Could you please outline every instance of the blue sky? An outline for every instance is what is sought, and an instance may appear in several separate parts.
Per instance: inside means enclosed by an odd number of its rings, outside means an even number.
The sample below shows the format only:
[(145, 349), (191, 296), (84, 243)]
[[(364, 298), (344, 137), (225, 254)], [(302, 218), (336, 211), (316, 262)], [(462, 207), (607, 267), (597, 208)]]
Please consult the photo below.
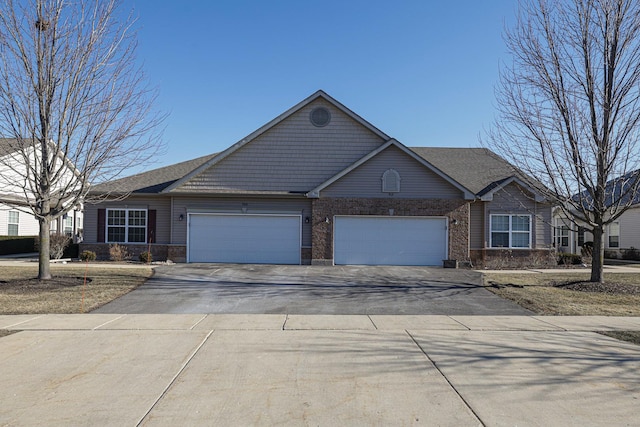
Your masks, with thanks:
[(123, 7), (139, 17), (138, 54), (152, 85), (159, 87), (158, 109), (169, 112), (164, 137), (168, 149), (155, 166), (170, 164), (223, 150), (321, 88), (378, 128), (408, 146), (479, 147), (478, 135), (491, 125), (495, 112), (494, 90), (501, 62), (507, 60), (502, 34), (505, 25), (513, 21), (517, 2), (513, 0), (401, 0), (391, 1), (331, 0), (317, 1), (295, 0), (213, 0), (203, 1), (123, 0)]

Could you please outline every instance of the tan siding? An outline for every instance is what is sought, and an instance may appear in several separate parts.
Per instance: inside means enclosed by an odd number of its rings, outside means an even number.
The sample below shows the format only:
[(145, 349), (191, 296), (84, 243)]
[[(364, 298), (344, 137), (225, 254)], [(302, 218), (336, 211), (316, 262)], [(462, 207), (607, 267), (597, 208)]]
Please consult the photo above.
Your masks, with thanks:
[(551, 207), (548, 205), (536, 203), (526, 190), (513, 183), (494, 194), (493, 201), (487, 203), (486, 210), (485, 233), (487, 237), (487, 246), (489, 246), (490, 220), (490, 215), (503, 213), (516, 214), (527, 214), (536, 219), (533, 222), (533, 231), (532, 246), (535, 248), (543, 248), (547, 247), (552, 243), (551, 224)]
[[(356, 197), (379, 198), (400, 198), (459, 199), (463, 197), (462, 192), (395, 146), (390, 146), (384, 152), (380, 153), (326, 188), (321, 193), (321, 197)], [(400, 174), (401, 182), (401, 192), (389, 194), (382, 192), (382, 176), (387, 169), (394, 169)]]
[(480, 201), (475, 202), (470, 204), (470, 249), (481, 249), (485, 247), (484, 231), (485, 217), (484, 213), (485, 203)]
[(97, 240), (97, 209), (108, 208), (123, 208), (156, 209), (156, 241), (152, 243), (166, 244), (170, 244), (170, 199), (164, 196), (160, 198), (131, 196), (125, 200), (114, 202), (105, 202), (98, 205), (89, 204), (85, 204), (84, 229), (84, 243), (95, 243)]
[[(173, 244), (186, 244), (187, 224), (187, 212), (221, 212), (238, 214), (242, 213), (244, 203), (246, 206), (246, 213), (294, 213), (302, 215), (302, 246), (311, 246), (311, 223), (304, 224), (305, 217), (312, 218), (311, 200), (307, 199), (256, 199), (234, 198), (221, 198), (175, 197), (173, 208)], [(184, 215), (184, 220), (179, 222), (179, 215)]]
[[(208, 170), (195, 177), (175, 191), (200, 192), (215, 190), (303, 191), (309, 191), (366, 155), (385, 142), (379, 137), (324, 100), (318, 99), (270, 129)], [(332, 117), (330, 122), (327, 126), (320, 128), (313, 126), (309, 120), (310, 111), (321, 105), (329, 109)]]

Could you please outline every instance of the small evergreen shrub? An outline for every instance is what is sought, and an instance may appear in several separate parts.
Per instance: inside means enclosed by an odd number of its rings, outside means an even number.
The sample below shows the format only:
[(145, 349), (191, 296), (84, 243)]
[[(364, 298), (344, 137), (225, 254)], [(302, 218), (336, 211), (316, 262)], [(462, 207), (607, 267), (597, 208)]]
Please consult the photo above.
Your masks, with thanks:
[(146, 263), (148, 264), (152, 262), (153, 258), (151, 252), (147, 251), (146, 251), (139, 253), (139, 260), (144, 263)]
[(95, 252), (87, 250), (84, 250), (79, 256), (80, 260), (86, 262), (91, 262), (96, 260), (97, 256)]

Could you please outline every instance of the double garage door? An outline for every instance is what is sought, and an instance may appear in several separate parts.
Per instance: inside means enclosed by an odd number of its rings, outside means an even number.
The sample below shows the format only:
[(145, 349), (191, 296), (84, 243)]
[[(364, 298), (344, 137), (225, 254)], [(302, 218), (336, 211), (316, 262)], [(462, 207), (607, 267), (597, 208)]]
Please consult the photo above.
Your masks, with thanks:
[[(206, 214), (190, 213), (188, 220), (188, 262), (252, 263), (263, 264), (301, 264), (301, 215)], [(334, 263), (341, 265), (440, 265), (447, 257), (447, 222), (446, 218), (415, 217), (335, 216), (334, 221)]]
[(301, 215), (261, 215), (197, 214), (193, 213), (188, 215), (188, 262), (250, 263), (261, 264), (300, 264), (301, 232)]
[(382, 217), (360, 216), (336, 216), (334, 227), (334, 264), (375, 265), (442, 265), (442, 261), (447, 258), (447, 218), (431, 217)]

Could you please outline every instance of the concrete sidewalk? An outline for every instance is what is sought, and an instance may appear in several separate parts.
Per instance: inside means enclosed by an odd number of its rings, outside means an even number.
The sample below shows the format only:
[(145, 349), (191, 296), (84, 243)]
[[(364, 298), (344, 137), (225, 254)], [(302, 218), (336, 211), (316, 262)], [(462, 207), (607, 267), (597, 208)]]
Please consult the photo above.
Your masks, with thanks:
[(140, 315), (90, 314), (86, 315), (34, 315), (0, 316), (0, 329), (22, 331), (0, 339), (0, 425), (416, 425), (474, 426), (481, 425), (638, 425), (640, 418), (640, 347), (591, 332), (602, 330), (640, 330), (640, 318), (612, 317), (469, 316), (316, 315)]

